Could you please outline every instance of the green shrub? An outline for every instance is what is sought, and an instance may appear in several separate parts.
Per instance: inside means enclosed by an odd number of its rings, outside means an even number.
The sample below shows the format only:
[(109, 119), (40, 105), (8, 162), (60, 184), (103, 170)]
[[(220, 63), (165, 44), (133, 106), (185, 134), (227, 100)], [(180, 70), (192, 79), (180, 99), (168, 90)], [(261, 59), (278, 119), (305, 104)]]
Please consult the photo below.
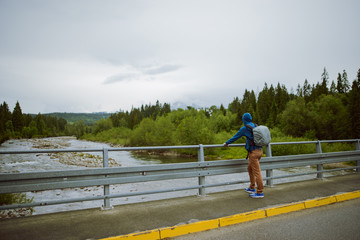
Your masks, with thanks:
[[(11, 193), (9, 194), (0, 194), (0, 205), (5, 205), (18, 204), (22, 204), (29, 203), (33, 202), (33, 197), (28, 199), (25, 193)], [(33, 211), (32, 207), (31, 209), (30, 207), (31, 211)]]

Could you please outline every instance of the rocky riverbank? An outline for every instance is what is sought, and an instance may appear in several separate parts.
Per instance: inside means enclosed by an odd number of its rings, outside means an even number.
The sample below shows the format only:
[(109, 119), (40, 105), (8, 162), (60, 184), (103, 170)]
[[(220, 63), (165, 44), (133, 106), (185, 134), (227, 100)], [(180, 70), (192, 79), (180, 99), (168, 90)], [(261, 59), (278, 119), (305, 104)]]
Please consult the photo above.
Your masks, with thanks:
[(18, 208), (20, 209), (16, 209), (2, 210), (0, 212), (0, 217), (1, 219), (10, 218), (20, 217), (31, 216), (33, 211), (29, 208)]
[[(103, 162), (102, 153), (96, 153), (92, 154), (85, 152), (61, 152), (57, 153), (48, 153), (0, 155), (0, 172), (5, 173), (41, 171), (71, 169), (82, 167), (90, 168), (99, 167), (103, 167)], [(80, 142), (73, 137), (60, 137), (56, 138), (32, 139), (16, 139), (7, 141), (0, 146), (0, 150), (22, 150), (67, 149), (82, 148), (86, 149), (87, 146), (82, 146)], [(18, 209), (0, 210), (0, 218), (8, 218), (28, 216), (33, 215), (34, 209), (32, 208), (16, 208)], [(122, 165), (113, 158), (109, 158), (109, 167), (118, 167)], [(24, 197), (31, 199), (31, 195), (36, 195), (37, 193), (24, 193)], [(52, 194), (49, 190), (47, 194)], [(14, 200), (14, 205), (18, 200)], [(102, 147), (94, 147), (98, 149)]]
[[(78, 166), (87, 167), (103, 167), (103, 160), (102, 156), (88, 153), (76, 152), (64, 152), (66, 153), (60, 152), (62, 153), (49, 153), (48, 155), (52, 159), (58, 160), (62, 164)], [(33, 143), (32, 148), (43, 149), (62, 149), (70, 147), (71, 144), (69, 142), (49, 140), (45, 139), (30, 139)], [(109, 158), (109, 167), (117, 167), (122, 166), (116, 162), (114, 158)]]

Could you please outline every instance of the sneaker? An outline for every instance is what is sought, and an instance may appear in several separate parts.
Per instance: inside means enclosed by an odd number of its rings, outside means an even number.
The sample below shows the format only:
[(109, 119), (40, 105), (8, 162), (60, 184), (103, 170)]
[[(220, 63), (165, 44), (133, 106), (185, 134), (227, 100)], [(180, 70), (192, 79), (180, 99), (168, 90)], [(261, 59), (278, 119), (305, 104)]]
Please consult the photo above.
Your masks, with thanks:
[(264, 198), (264, 194), (263, 193), (259, 194), (255, 192), (255, 193), (250, 194), (249, 196), (252, 198)]
[(256, 190), (254, 189), (249, 188), (245, 188), (245, 191), (248, 193), (252, 194), (256, 192)]

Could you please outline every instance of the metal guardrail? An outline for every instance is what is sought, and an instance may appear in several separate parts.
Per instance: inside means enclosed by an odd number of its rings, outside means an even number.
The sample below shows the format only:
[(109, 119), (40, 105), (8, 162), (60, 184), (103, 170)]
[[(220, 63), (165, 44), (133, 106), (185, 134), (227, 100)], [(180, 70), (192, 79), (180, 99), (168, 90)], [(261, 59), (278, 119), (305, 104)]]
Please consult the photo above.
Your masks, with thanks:
[[(147, 147), (108, 148), (98, 149), (62, 149), (40, 150), (8, 151), (0, 151), (0, 154), (22, 154), (68, 152), (103, 152), (103, 168), (94, 168), (90, 169), (37, 172), (15, 173), (0, 173), (0, 194), (61, 189), (68, 188), (86, 187), (104, 185), (104, 195), (100, 196), (77, 198), (20, 204), (5, 205), (0, 206), (0, 210), (6, 209), (19, 208), (98, 200), (104, 200), (103, 209), (110, 209), (110, 199), (123, 197), (198, 189), (200, 195), (206, 195), (205, 188), (214, 187), (250, 182), (248, 179), (212, 184), (206, 184), (206, 177), (211, 176), (247, 172), (248, 161), (244, 159), (209, 161), (205, 161), (204, 152), (204, 148), (212, 148), (223, 147), (223, 145), (201, 145), (175, 146)], [(323, 178), (325, 172), (353, 169), (360, 173), (360, 139), (353, 139), (351, 140), (317, 141), (270, 143), (266, 148), (266, 157), (261, 158), (261, 169), (266, 171), (266, 175), (263, 179), (267, 181), (267, 186), (273, 186), (273, 179), (277, 179), (312, 174), (317, 174), (317, 178)], [(108, 155), (109, 151), (161, 150), (168, 149), (186, 149), (198, 149), (198, 162), (167, 164), (127, 167), (108, 167)], [(177, 188), (154, 190), (150, 190), (145, 192), (117, 193), (111, 194), (109, 186), (115, 184), (133, 183), (175, 179), (183, 179), (186, 178), (198, 178), (198, 184), (196, 185)], [(316, 144), (316, 154), (293, 155), (272, 157), (271, 146), (278, 145), (287, 145), (290, 144)], [(355, 142), (355, 150), (342, 152), (322, 153), (321, 143), (333, 143), (336, 142)], [(316, 165), (318, 170), (300, 173), (278, 176), (273, 176), (273, 169), (290, 168), (304, 166)], [(357, 161), (356, 166), (323, 170), (323, 164), (342, 162), (347, 162), (350, 161)], [(231, 147), (245, 146), (243, 144), (232, 144)]]

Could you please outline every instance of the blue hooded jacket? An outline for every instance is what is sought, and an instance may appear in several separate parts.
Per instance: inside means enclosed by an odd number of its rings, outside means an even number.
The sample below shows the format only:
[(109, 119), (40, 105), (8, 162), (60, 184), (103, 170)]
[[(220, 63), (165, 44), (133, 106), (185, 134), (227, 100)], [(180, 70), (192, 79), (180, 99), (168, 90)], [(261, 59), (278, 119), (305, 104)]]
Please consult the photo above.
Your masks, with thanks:
[(256, 146), (252, 144), (249, 143), (254, 140), (253, 135), (250, 129), (245, 126), (247, 125), (249, 125), (255, 127), (255, 125), (256, 124), (252, 123), (252, 117), (250, 113), (245, 113), (242, 118), (244, 124), (243, 128), (242, 126), (239, 131), (231, 138), (226, 142), (226, 144), (230, 144), (234, 142), (240, 138), (240, 137), (245, 136), (246, 138), (246, 147), (245, 145), (246, 150), (250, 152), (256, 149), (260, 149), (263, 147), (259, 146)]

